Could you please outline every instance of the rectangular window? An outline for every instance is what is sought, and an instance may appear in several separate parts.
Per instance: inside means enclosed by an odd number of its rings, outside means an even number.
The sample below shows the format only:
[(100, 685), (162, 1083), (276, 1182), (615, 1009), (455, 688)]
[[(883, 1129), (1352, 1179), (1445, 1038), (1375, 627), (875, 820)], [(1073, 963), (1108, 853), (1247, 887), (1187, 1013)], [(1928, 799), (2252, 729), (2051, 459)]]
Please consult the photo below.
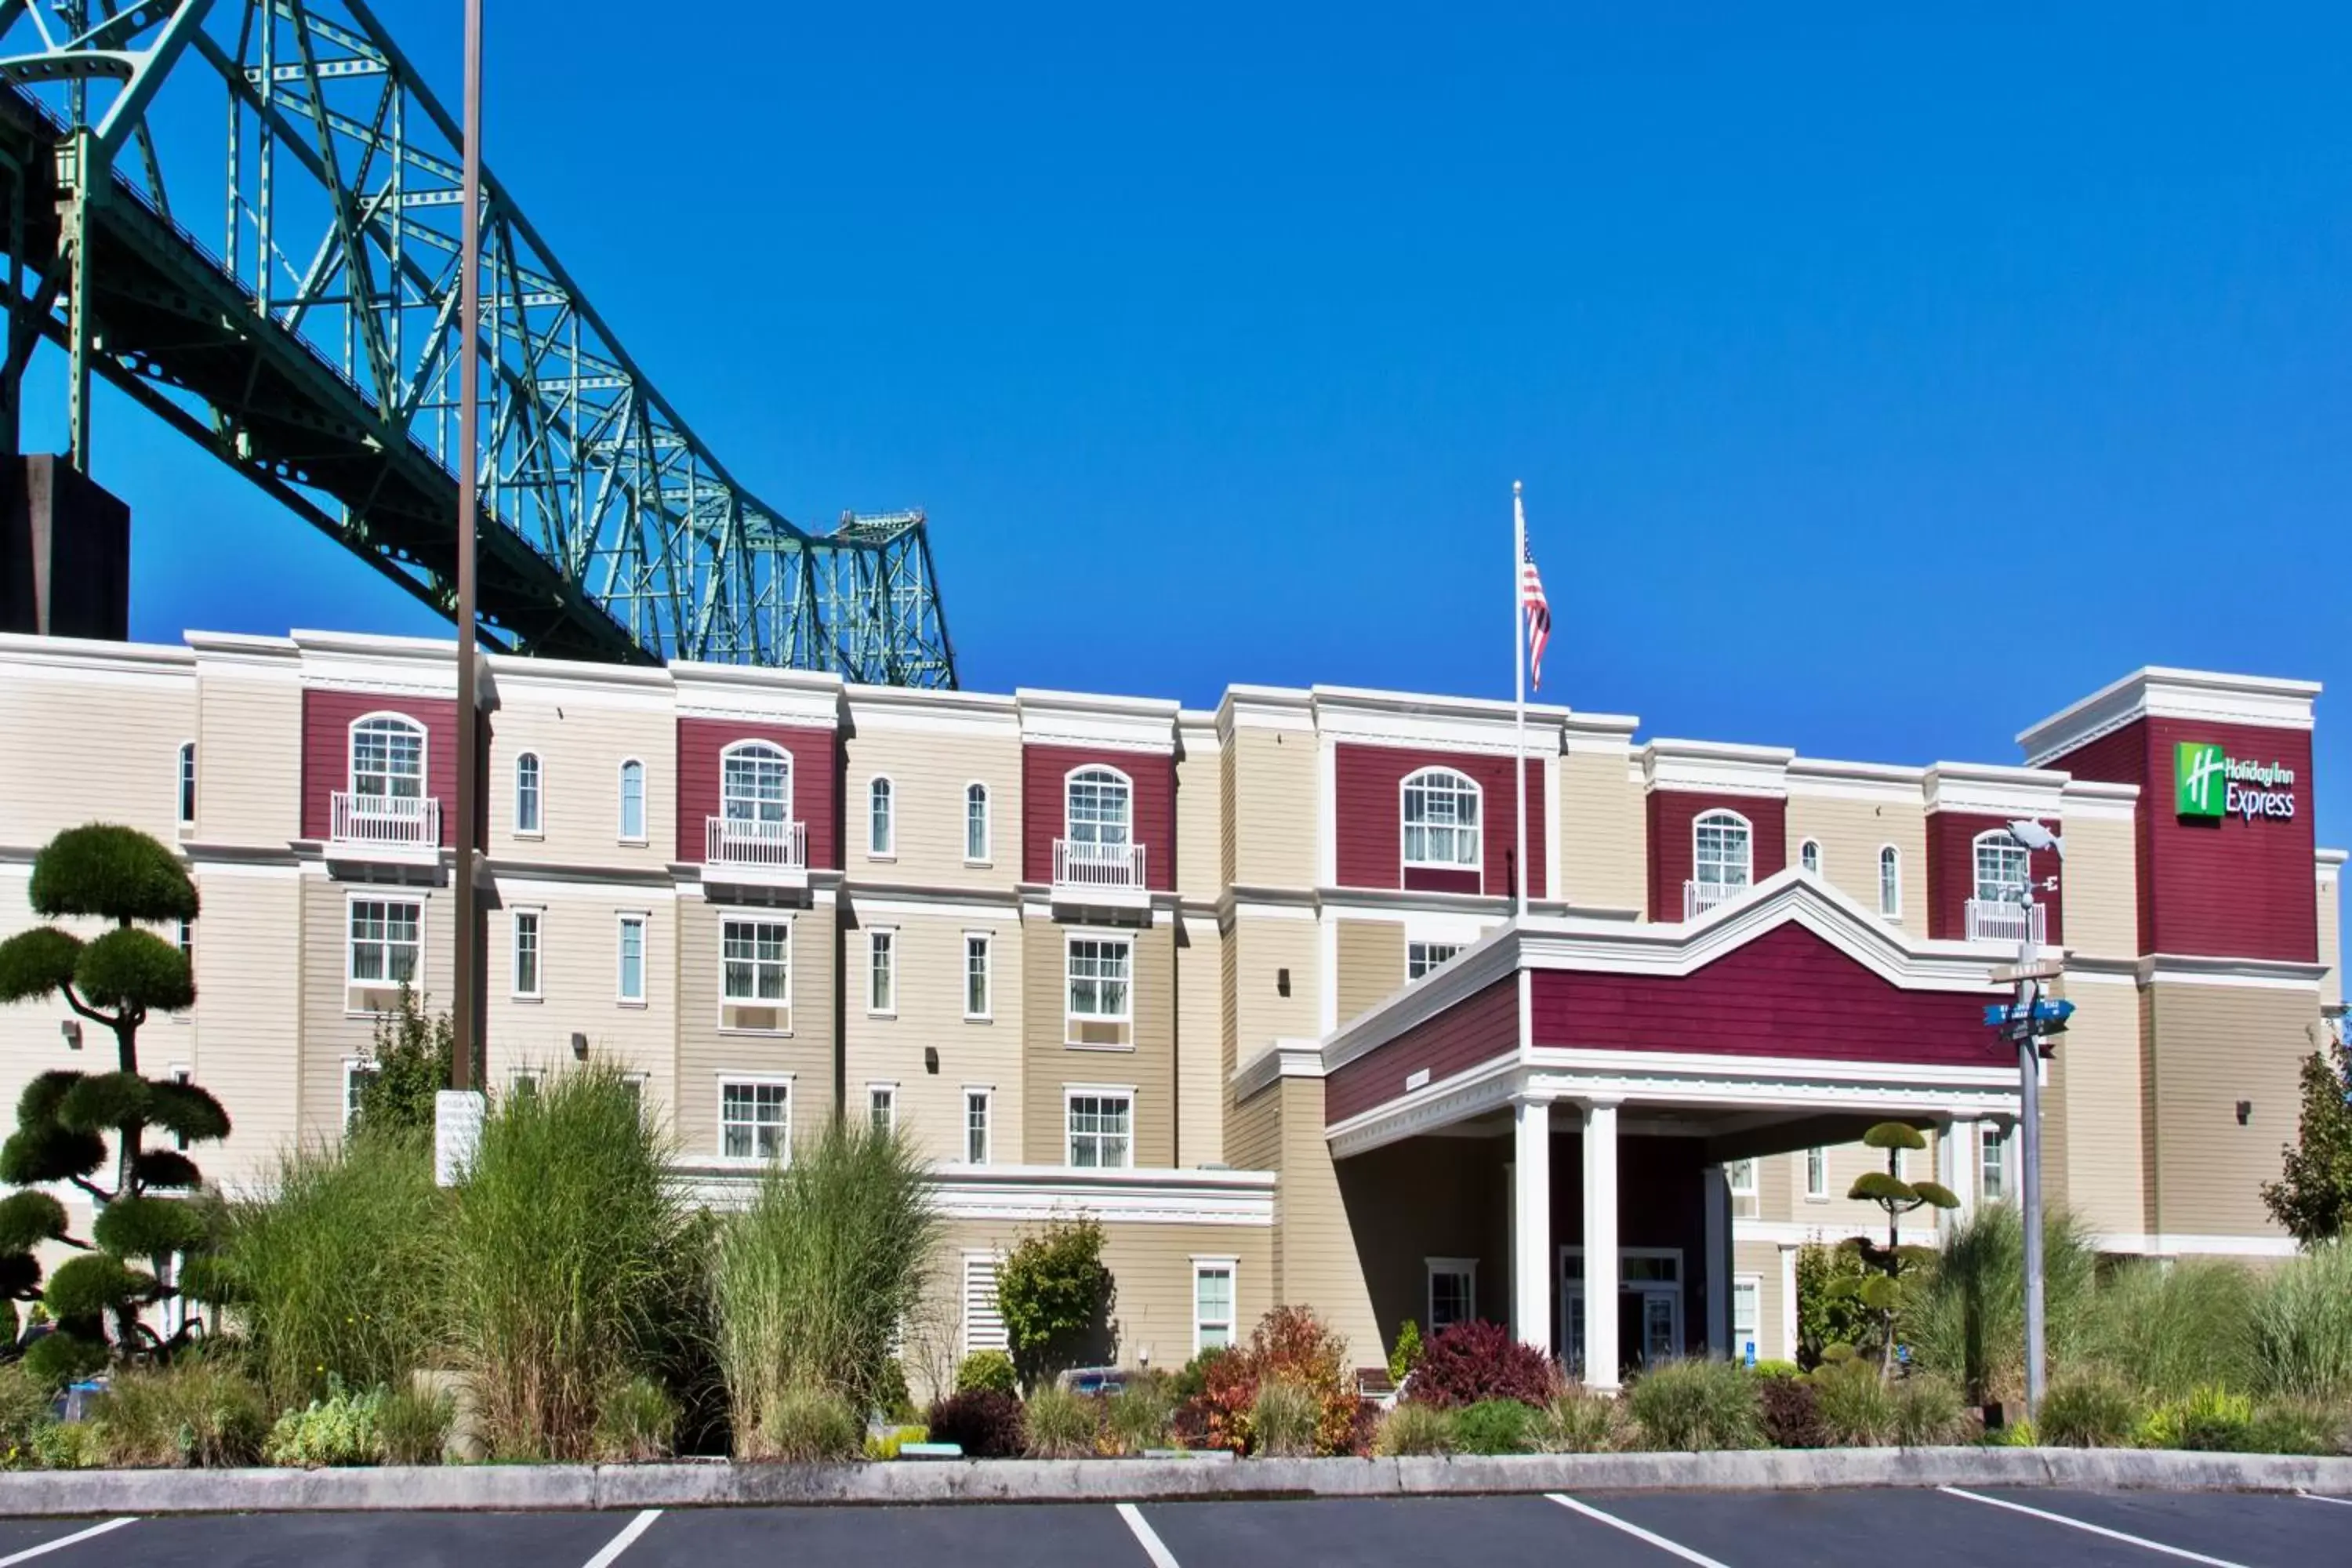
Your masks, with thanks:
[(518, 997), (538, 997), (541, 994), (541, 912), (534, 910), (517, 910), (512, 916), (513, 952), (512, 956), (512, 992)]
[(176, 921), (176, 936), (177, 945), (184, 958), (193, 961), (193, 922), (185, 919)]
[(976, 783), (968, 786), (966, 791), (965, 859), (972, 864), (986, 864), (991, 858), (991, 837), (988, 791), (985, 786)]
[(644, 915), (622, 916), (619, 921), (617, 996), (621, 1002), (635, 1003), (645, 1001), (646, 920)]
[(344, 1063), (343, 1127), (348, 1130), (359, 1114), (363, 1090), (378, 1077), (379, 1069), (370, 1064), (352, 1058)]
[(381, 1012), (393, 1008), (400, 985), (421, 986), (422, 903), (409, 900), (354, 900), (350, 903), (347, 966), (347, 1007), (352, 1011)]
[(874, 929), (869, 931), (869, 982), (868, 1010), (870, 1014), (887, 1016), (895, 1015), (896, 931), (889, 929)]
[(1465, 1258), (1428, 1258), (1424, 1260), (1427, 1276), (1427, 1313), (1430, 1334), (1433, 1334), (1453, 1324), (1475, 1319), (1476, 1312), (1475, 1280), (1476, 1260)]
[(1760, 1323), (1760, 1278), (1756, 1276), (1735, 1276), (1731, 1301), (1731, 1353), (1736, 1361), (1751, 1362), (1758, 1358)]
[(751, 1163), (789, 1159), (789, 1124), (791, 1089), (789, 1082), (777, 1080), (729, 1080), (720, 1084), (720, 1153), (727, 1160)]
[(896, 1086), (888, 1084), (873, 1084), (868, 1086), (869, 1125), (873, 1131), (887, 1135), (896, 1130)]
[(1981, 1124), (1980, 1142), (1980, 1192), (1983, 1203), (1997, 1204), (2004, 1200), (2006, 1173), (2004, 1164), (2007, 1140), (2001, 1128), (1989, 1122)]
[(1464, 944), (1421, 942), (1410, 942), (1408, 945), (1408, 982), (1418, 981), (1457, 956), (1464, 949)]
[(985, 933), (966, 933), (964, 940), (964, 1017), (972, 1020), (986, 1020), (992, 1016), (992, 937)]
[(1080, 1090), (1067, 1092), (1068, 1164), (1077, 1168), (1131, 1169), (1132, 1091)]
[(1812, 1146), (1805, 1152), (1805, 1197), (1813, 1200), (1825, 1200), (1828, 1196), (1828, 1149), (1824, 1146)]
[(619, 793), (619, 837), (624, 842), (641, 843), (646, 839), (645, 779), (645, 769), (642, 762), (633, 759), (623, 763), (620, 773)]
[(518, 1069), (510, 1075), (510, 1093), (513, 1099), (519, 1101), (537, 1098), (541, 1086), (541, 1073), (531, 1069)]
[(1738, 1197), (1755, 1197), (1758, 1192), (1757, 1161), (1750, 1158), (1727, 1162), (1725, 1166), (1730, 1194)]
[(517, 758), (515, 774), (515, 830), (518, 835), (537, 835), (541, 833), (541, 763), (537, 754), (525, 752)]
[(965, 1131), (964, 1156), (967, 1163), (977, 1165), (990, 1163), (992, 1156), (991, 1121), (992, 1091), (985, 1088), (967, 1088), (964, 1091), (964, 1111)]
[(747, 919), (722, 920), (721, 1027), (735, 1029), (780, 1032), (790, 1028), (790, 925), (787, 921)]
[(1229, 1348), (1234, 1342), (1235, 1321), (1235, 1260), (1229, 1258), (1197, 1258), (1193, 1260), (1193, 1282), (1194, 1355), (1207, 1350)]
[(892, 780), (877, 777), (869, 784), (869, 855), (877, 858), (887, 858), (894, 855), (895, 842), (894, 807), (895, 792)]
[(195, 818), (196, 798), (196, 757), (194, 742), (183, 743), (179, 752), (177, 822), (184, 826), (193, 824)]
[(1066, 1043), (1078, 1046), (1127, 1047), (1131, 1043), (1130, 987), (1132, 944), (1126, 940), (1076, 938), (1068, 940), (1066, 959), (1067, 994)]

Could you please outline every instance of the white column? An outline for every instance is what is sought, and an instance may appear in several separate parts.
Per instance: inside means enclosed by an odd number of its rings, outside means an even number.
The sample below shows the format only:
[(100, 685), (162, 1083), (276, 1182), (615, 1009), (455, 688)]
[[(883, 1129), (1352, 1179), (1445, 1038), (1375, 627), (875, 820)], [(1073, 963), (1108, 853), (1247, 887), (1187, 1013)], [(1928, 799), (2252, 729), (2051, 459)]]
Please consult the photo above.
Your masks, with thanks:
[[(1960, 1152), (1956, 1136), (1959, 1123), (1947, 1120), (1938, 1122), (1934, 1130), (1935, 1150), (1935, 1181), (1957, 1194), (1962, 1186), (1958, 1175), (1960, 1166)], [(1936, 1210), (1939, 1240), (1948, 1236), (1957, 1220), (1957, 1211)]]
[(1514, 1100), (1515, 1138), (1513, 1225), (1513, 1328), (1520, 1342), (1552, 1354), (1554, 1249), (1551, 1226), (1549, 1098), (1523, 1096)]
[(1959, 1200), (1959, 1207), (1944, 1215), (1944, 1229), (1948, 1235), (1972, 1217), (1981, 1188), (1977, 1170), (1980, 1149), (1980, 1133), (1978, 1121), (1956, 1119), (1945, 1125), (1945, 1144), (1951, 1150), (1948, 1160), (1939, 1156), (1939, 1178)]
[(1783, 1244), (1779, 1247), (1781, 1321), (1780, 1327), (1781, 1359), (1793, 1363), (1798, 1359), (1799, 1337), (1797, 1262), (1799, 1248), (1795, 1244)]
[(1702, 1167), (1705, 1212), (1705, 1272), (1706, 1286), (1706, 1342), (1710, 1357), (1720, 1359), (1737, 1353), (1731, 1342), (1731, 1226), (1727, 1169), (1719, 1163)]
[(1614, 1392), (1619, 1388), (1618, 1321), (1620, 1279), (1618, 1179), (1618, 1101), (1595, 1100), (1586, 1104), (1583, 1134), (1583, 1214), (1584, 1385), (1594, 1390)]

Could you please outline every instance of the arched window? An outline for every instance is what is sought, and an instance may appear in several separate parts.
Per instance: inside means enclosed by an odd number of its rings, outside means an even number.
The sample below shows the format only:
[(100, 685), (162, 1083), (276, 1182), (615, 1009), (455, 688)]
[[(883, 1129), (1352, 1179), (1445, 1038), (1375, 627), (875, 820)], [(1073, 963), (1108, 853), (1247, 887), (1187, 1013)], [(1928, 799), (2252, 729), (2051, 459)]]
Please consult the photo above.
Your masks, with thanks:
[(640, 842), (646, 838), (645, 771), (643, 762), (629, 758), (622, 763), (619, 775), (620, 838), (626, 841)]
[(534, 835), (541, 833), (541, 761), (536, 753), (525, 752), (517, 756), (515, 766), (514, 832), (522, 835)]
[(1402, 859), (1406, 866), (1455, 868), (1481, 866), (1481, 792), (1477, 784), (1463, 773), (1447, 768), (1430, 768), (1408, 775), (1402, 784)]
[(1724, 809), (1702, 813), (1694, 822), (1694, 881), (1703, 889), (1718, 897), (1748, 887), (1752, 881), (1752, 833), (1748, 822), (1738, 814)]
[(177, 801), (177, 821), (182, 825), (192, 824), (195, 818), (196, 789), (196, 743), (191, 741), (181, 744), (178, 754)]
[(991, 858), (992, 839), (989, 793), (986, 784), (975, 782), (968, 784), (965, 794), (964, 826), (964, 858), (971, 862), (985, 862)]
[(1902, 906), (1900, 860), (1899, 851), (1892, 845), (1882, 847), (1878, 859), (1879, 889), (1878, 894), (1879, 912), (1887, 919), (1899, 919)]
[(894, 853), (895, 837), (895, 794), (893, 783), (888, 777), (875, 777), (869, 783), (869, 854), (886, 857)]
[(1974, 898), (1984, 902), (2023, 903), (2031, 877), (2029, 852), (2003, 829), (1995, 829), (1978, 835), (1973, 843)]
[(1066, 780), (1066, 834), (1073, 843), (1103, 846), (1124, 846), (1131, 842), (1132, 783), (1124, 775), (1107, 767), (1094, 766), (1075, 770)]
[(1808, 838), (1801, 843), (1800, 856), (1801, 870), (1818, 876), (1822, 870), (1822, 847), (1819, 841)]
[(420, 811), (424, 795), (426, 736), (423, 727), (406, 717), (377, 714), (356, 721), (351, 730), (350, 789), (367, 813), (379, 816), (410, 815)]
[(750, 835), (772, 831), (781, 834), (792, 816), (792, 763), (789, 753), (768, 742), (751, 742), (730, 746), (722, 754), (722, 819)]

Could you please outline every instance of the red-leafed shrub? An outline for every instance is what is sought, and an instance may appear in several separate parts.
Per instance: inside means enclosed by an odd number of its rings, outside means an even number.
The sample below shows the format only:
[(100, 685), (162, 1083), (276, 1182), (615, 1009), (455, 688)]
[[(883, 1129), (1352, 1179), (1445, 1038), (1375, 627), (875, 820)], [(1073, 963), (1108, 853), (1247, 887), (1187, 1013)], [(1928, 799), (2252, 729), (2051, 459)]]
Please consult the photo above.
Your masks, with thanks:
[(1024, 1451), (1024, 1409), (1020, 1401), (1013, 1395), (992, 1389), (957, 1394), (934, 1402), (927, 1415), (928, 1438), (931, 1441), (959, 1444), (967, 1458), (988, 1458), (1020, 1457)]
[(1326, 1456), (1352, 1451), (1360, 1399), (1347, 1363), (1345, 1341), (1304, 1307), (1277, 1307), (1254, 1329), (1249, 1343), (1214, 1359), (1205, 1367), (1206, 1384), (1200, 1401), (1207, 1444), (1246, 1455), (1257, 1449), (1252, 1415), (1262, 1382), (1278, 1381), (1308, 1392), (1316, 1405), (1315, 1453)]
[(1517, 1341), (1505, 1327), (1479, 1320), (1453, 1323), (1427, 1342), (1421, 1360), (1407, 1383), (1405, 1398), (1445, 1409), (1465, 1408), (1486, 1400), (1510, 1399), (1536, 1407), (1547, 1407), (1559, 1392), (1560, 1377), (1555, 1363), (1544, 1352)]

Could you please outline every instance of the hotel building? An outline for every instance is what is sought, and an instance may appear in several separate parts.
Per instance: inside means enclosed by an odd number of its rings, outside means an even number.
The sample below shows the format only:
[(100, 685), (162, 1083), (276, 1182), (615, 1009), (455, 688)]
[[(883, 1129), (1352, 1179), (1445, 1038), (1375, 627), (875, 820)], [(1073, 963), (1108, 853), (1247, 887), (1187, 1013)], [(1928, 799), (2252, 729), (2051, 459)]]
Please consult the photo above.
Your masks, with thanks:
[[(934, 1363), (1000, 1340), (990, 1260), (1029, 1225), (1084, 1211), (1106, 1226), (1121, 1360), (1170, 1365), (1235, 1335), (1276, 1302), (1311, 1304), (1373, 1365), (1402, 1324), (1486, 1316), (1553, 1345), (1595, 1385), (1676, 1353), (1791, 1353), (1796, 1248), (1856, 1230), (1875, 1212), (1844, 1199), (1870, 1122), (1901, 1118), (1930, 1132), (1926, 1163), (1972, 1205), (2014, 1191), (2015, 1057), (1983, 1022), (2025, 928), (2064, 959), (2074, 1020), (2045, 1068), (2046, 1186), (2116, 1253), (2273, 1255), (2287, 1249), (2257, 1196), (2295, 1125), (2297, 1068), (2338, 1011), (2337, 852), (2315, 847), (2310, 805), (2314, 683), (2143, 668), (2023, 731), (2021, 764), (1836, 763), (1766, 747), (1643, 737), (1633, 717), (1533, 707), (1526, 729), (1527, 838), (1515, 835), (1512, 710), (1496, 702), (1339, 689), (1231, 688), (1213, 712), (1139, 698), (865, 689), (816, 674), (682, 664), (652, 670), (493, 657), (486, 661), (486, 1044), (493, 1093), (593, 1053), (620, 1064), (676, 1135), (688, 1180), (719, 1203), (836, 1111), (903, 1127), (935, 1163), (948, 1237)], [(180, 847), (205, 902), (188, 931), (200, 1000), (143, 1032), (146, 1071), (186, 1070), (228, 1105), (236, 1131), (205, 1166), (231, 1184), (257, 1178), (289, 1142), (339, 1135), (378, 1018), (404, 982), (448, 995), (457, 697), (448, 642), (300, 632), (288, 638), (191, 634), (180, 647), (0, 637), (0, 935), (26, 925), (30, 858), (61, 827), (125, 822)], [(0, 1007), (0, 1091), (43, 1069), (83, 1065), (59, 1005)], [(2007, 837), (2020, 817), (2063, 833), (2064, 862)], [(1532, 909), (1517, 921), (1508, 892), (1524, 855)]]

